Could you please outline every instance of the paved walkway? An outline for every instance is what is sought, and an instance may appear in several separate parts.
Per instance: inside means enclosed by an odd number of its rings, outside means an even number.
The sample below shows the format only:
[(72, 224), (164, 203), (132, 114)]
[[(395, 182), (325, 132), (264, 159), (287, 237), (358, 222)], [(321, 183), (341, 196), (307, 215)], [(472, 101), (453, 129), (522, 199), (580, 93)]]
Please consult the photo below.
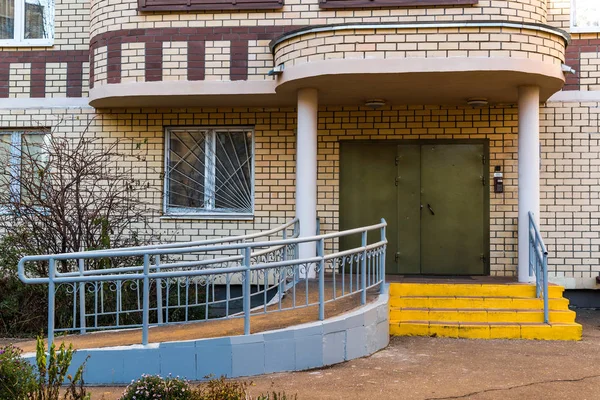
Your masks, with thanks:
[[(388, 348), (372, 356), (324, 369), (303, 372), (274, 374), (253, 379), (252, 394), (268, 391), (271, 387), (291, 393), (297, 393), (299, 400), (316, 399), (441, 400), (458, 399), (486, 400), (491, 399), (514, 400), (539, 399), (564, 399), (591, 400), (600, 398), (600, 311), (578, 310), (578, 321), (584, 325), (584, 339), (580, 342), (551, 342), (496, 340), (490, 341), (435, 338), (394, 338)], [(106, 400), (117, 399), (123, 388), (93, 388), (94, 399), (100, 399), (104, 393)]]

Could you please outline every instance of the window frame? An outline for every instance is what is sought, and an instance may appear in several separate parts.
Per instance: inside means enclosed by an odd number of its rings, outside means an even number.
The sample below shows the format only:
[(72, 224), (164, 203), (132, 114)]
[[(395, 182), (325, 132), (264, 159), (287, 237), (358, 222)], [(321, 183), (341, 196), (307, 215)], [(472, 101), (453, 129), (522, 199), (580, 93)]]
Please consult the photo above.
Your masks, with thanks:
[(209, 1), (195, 0), (179, 1), (175, 2), (167, 0), (138, 0), (138, 10), (142, 12), (165, 11), (175, 11), (179, 12), (204, 10), (208, 11), (255, 10), (276, 10), (283, 7), (283, 0), (244, 0), (240, 1), (232, 0), (213, 0)]
[[(25, 29), (25, 6), (26, 0), (14, 0), (14, 39), (0, 39), (0, 47), (50, 47), (54, 45), (54, 41), (56, 28), (54, 23), (50, 38), (34, 39), (24, 39)], [(54, 2), (54, 6), (50, 12), (50, 17), (55, 23), (55, 17), (56, 3)]]
[(575, 5), (577, 0), (570, 0), (570, 24), (569, 29), (571, 33), (600, 33), (600, 26), (595, 26), (576, 27), (575, 24), (576, 9)]
[(319, 0), (319, 7), (322, 9), (350, 9), (373, 8), (413, 7), (447, 6), (468, 6), (478, 4), (478, 0), (381, 0), (377, 1), (369, 0), (333, 0), (329, 1), (325, 0)]
[[(255, 208), (255, 197), (256, 193), (255, 184), (255, 130), (253, 126), (169, 126), (165, 128), (163, 183), (163, 218), (200, 219), (241, 220), (249, 220), (254, 218)], [(251, 133), (251, 160), (250, 173), (251, 195), (251, 210), (248, 212), (237, 212), (219, 211), (218, 209), (169, 207), (169, 176), (170, 154), (171, 140), (170, 135), (172, 130), (177, 130), (184, 129), (206, 131), (211, 131), (214, 139), (216, 136), (216, 132), (222, 132), (233, 131), (238, 132)], [(209, 176), (206, 171), (207, 165), (205, 162), (205, 188), (204, 193), (205, 199), (208, 197), (206, 187), (212, 183), (214, 186), (215, 180), (211, 178), (215, 176), (214, 169)], [(205, 146), (210, 146), (209, 141), (206, 141)], [(213, 152), (213, 157), (216, 157), (216, 152)], [(215, 167), (216, 171), (216, 163), (212, 163)]]
[[(44, 141), (48, 140), (50, 133), (48, 130), (24, 129), (19, 130), (5, 129), (0, 130), (0, 135), (5, 135), (10, 136), (10, 146), (8, 166), (10, 176), (9, 191), (9, 195), (15, 202), (17, 198), (20, 204), (21, 198), (21, 187), (19, 184), (18, 178), (21, 173), (22, 159), (21, 157), (23, 144), (23, 135), (40, 135), (44, 136)], [(0, 206), (0, 214), (6, 214), (7, 210)]]

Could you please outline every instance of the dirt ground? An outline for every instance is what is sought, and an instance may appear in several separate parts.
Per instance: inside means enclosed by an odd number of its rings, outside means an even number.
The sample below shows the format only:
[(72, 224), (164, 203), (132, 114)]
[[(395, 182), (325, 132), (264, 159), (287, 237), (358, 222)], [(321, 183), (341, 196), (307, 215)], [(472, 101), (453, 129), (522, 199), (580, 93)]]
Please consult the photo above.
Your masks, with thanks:
[[(316, 399), (440, 400), (453, 399), (487, 400), (491, 399), (514, 400), (539, 399), (568, 399), (587, 400), (600, 399), (600, 311), (577, 310), (578, 321), (584, 325), (582, 342), (553, 342), (509, 340), (473, 340), (411, 337), (393, 338), (389, 347), (371, 356), (327, 368), (302, 372), (274, 374), (253, 378), (252, 394), (264, 393), (272, 388), (291, 394), (297, 394), (299, 400)], [(92, 388), (93, 399), (117, 400), (124, 388)]]

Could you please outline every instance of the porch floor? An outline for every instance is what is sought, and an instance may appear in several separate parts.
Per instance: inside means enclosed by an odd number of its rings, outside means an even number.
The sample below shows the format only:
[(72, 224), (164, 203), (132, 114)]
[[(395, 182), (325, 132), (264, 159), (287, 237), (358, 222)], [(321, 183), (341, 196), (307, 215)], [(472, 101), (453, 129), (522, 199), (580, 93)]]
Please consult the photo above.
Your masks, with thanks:
[(524, 285), (527, 283), (519, 283), (516, 277), (492, 276), (440, 276), (436, 275), (432, 276), (426, 275), (386, 275), (387, 282), (394, 283), (412, 283), (443, 284), (503, 284), (501, 285), (510, 284)]

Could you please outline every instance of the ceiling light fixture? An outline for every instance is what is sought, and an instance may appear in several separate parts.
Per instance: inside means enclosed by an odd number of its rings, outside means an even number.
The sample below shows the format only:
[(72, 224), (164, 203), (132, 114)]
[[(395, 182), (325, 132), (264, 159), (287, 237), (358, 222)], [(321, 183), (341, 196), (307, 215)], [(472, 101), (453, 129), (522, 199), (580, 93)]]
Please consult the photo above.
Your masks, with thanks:
[(382, 107), (386, 105), (386, 101), (382, 99), (370, 99), (365, 102), (365, 106), (366, 106), (374, 110)]
[(475, 107), (483, 107), (488, 105), (489, 104), (487, 99), (485, 98), (471, 98), (467, 100), (467, 104), (470, 106)]

